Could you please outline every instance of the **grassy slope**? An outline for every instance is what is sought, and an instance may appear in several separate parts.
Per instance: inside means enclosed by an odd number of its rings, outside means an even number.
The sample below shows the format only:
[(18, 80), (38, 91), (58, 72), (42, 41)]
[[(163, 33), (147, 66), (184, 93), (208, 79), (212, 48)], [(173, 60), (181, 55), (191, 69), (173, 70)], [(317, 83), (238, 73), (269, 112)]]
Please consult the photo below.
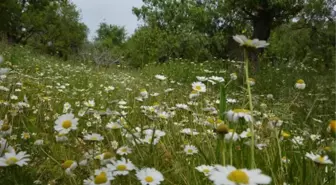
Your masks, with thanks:
[[(2, 175), (0, 184), (32, 184), (32, 181), (39, 179), (45, 184), (54, 180), (59, 184), (80, 184), (100, 165), (95, 161), (84, 167), (78, 167), (75, 171), (76, 177), (69, 178), (59, 164), (68, 159), (80, 161), (87, 150), (95, 148), (96, 154), (113, 150), (109, 141), (116, 140), (121, 145), (130, 145), (134, 152), (128, 156), (137, 167), (155, 167), (165, 175), (165, 184), (212, 184), (201, 174), (193, 168), (202, 164), (215, 164), (220, 162), (216, 153), (216, 140), (209, 133), (196, 136), (187, 136), (180, 133), (181, 128), (194, 128), (203, 133), (212, 128), (197, 124), (193, 113), (206, 120), (214, 116), (201, 110), (208, 104), (218, 108), (215, 100), (219, 99), (219, 85), (207, 84), (207, 91), (197, 101), (200, 105), (192, 107), (192, 112), (177, 110), (174, 118), (166, 120), (158, 119), (150, 120), (141, 112), (140, 105), (152, 105), (156, 102), (163, 106), (171, 107), (178, 103), (188, 103), (191, 89), (191, 83), (196, 80), (195, 76), (223, 76), (228, 83), (230, 73), (239, 71), (239, 63), (214, 63), (194, 64), (178, 61), (158, 66), (153, 64), (139, 70), (124, 68), (103, 68), (71, 62), (61, 62), (56, 59), (36, 54), (31, 51), (18, 47), (12, 48), (1, 46), (0, 52), (12, 65), (5, 63), (1, 66), (10, 66), (14, 69), (0, 85), (10, 88), (11, 92), (1, 92), (0, 119), (4, 119), (6, 114), (9, 118), (9, 122), (13, 129), (12, 134), (17, 135), (17, 139), (10, 139), (10, 144), (19, 150), (27, 151), (31, 156), (31, 161), (28, 166), (21, 168), (9, 167), (0, 169)], [(312, 69), (294, 65), (292, 66), (282, 66), (277, 69), (268, 67), (255, 76), (256, 84), (252, 89), (254, 105), (259, 115), (255, 118), (263, 122), (263, 126), (257, 128), (257, 133), (261, 138), (258, 142), (268, 144), (265, 149), (256, 151), (256, 165), (273, 178), (274, 185), (286, 182), (292, 184), (303, 184), (311, 182), (318, 184), (326, 178), (332, 178), (325, 184), (335, 184), (334, 169), (329, 168), (329, 173), (324, 173), (324, 168), (320, 168), (304, 158), (305, 152), (320, 151), (330, 144), (331, 138), (326, 131), (328, 121), (335, 118), (335, 86), (334, 71), (316, 72)], [(106, 130), (105, 125), (110, 121), (115, 121), (119, 117), (107, 116), (97, 120), (93, 114), (80, 117), (78, 130), (70, 133), (68, 142), (62, 143), (55, 142), (54, 122), (58, 115), (62, 115), (63, 103), (70, 102), (75, 116), (84, 107), (83, 101), (95, 99), (95, 110), (102, 111), (108, 109), (122, 111), (116, 102), (122, 99), (127, 102), (127, 111), (128, 128), (146, 127), (164, 130), (166, 134), (158, 145), (153, 146), (147, 145), (132, 146), (121, 134), (119, 130)], [(285, 122), (281, 128), (291, 133), (291, 137), (298, 136), (305, 138), (304, 145), (294, 148), (290, 138), (280, 142), (282, 156), (287, 156), (291, 161), (282, 171), (280, 167), (280, 157), (275, 132), (266, 128), (268, 120), (263, 114), (270, 117), (275, 115)], [(241, 168), (249, 168), (249, 147), (241, 141), (226, 145), (233, 150), (226, 149), (227, 162)], [(240, 75), (238, 80), (230, 83), (227, 88), (228, 97), (239, 100), (237, 104), (229, 104), (227, 109), (240, 108), (247, 108), (247, 99)], [(83, 130), (102, 134), (105, 138), (103, 142), (94, 145), (83, 140)], [(144, 102), (138, 102), (134, 98), (139, 95), (140, 88), (146, 88), (149, 93), (159, 92), (159, 96), (150, 98)], [(20, 112), (4, 102), (13, 103), (23, 100), (25, 95), (31, 107)], [(181, 145), (192, 144), (199, 148), (200, 154), (193, 156), (186, 156)], [(115, 179), (120, 184), (138, 184), (133, 174), (129, 177)], [(307, 88), (301, 92), (294, 88), (295, 81), (301, 78), (307, 83)], [(163, 83), (153, 77), (157, 74), (163, 74), (169, 78)], [(310, 134), (320, 134), (323, 141), (310, 141)], [(21, 138), (21, 132), (30, 132), (31, 138), (27, 140)], [(43, 139), (45, 144), (41, 146), (33, 146), (36, 139)], [(103, 88), (111, 85), (117, 88), (111, 92), (105, 92)], [(246, 129), (247, 125), (237, 127), (230, 123), (239, 133)], [(274, 94), (274, 100), (267, 100), (266, 94)], [(9, 99), (12, 94), (18, 95), (18, 100)], [(170, 94), (163, 91), (168, 88), (174, 88)], [(22, 87), (14, 84), (21, 81)], [(76, 102), (80, 102), (79, 107), (75, 106)], [(266, 108), (259, 105), (266, 104)], [(20, 93), (14, 90), (21, 89)], [(132, 91), (125, 90), (130, 87)]]

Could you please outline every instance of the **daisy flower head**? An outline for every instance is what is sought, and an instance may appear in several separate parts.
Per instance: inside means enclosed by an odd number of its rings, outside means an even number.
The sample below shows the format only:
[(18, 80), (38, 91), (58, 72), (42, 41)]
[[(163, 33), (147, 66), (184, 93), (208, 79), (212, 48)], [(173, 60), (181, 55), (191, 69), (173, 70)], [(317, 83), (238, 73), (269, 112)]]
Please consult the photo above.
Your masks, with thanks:
[(0, 120), (0, 136), (4, 136), (3, 137), (11, 134), (12, 132), (12, 127), (8, 124), (6, 119), (4, 120)]
[(305, 156), (310, 159), (316, 163), (321, 164), (333, 164), (333, 163), (329, 158), (327, 155), (323, 156), (315, 154), (311, 152), (310, 153), (306, 153), (306, 155)]
[(254, 86), (255, 84), (255, 79), (253, 78), (248, 78), (248, 84), (249, 82), (250, 86)]
[(71, 175), (73, 175), (72, 171), (77, 168), (78, 165), (76, 161), (70, 160), (65, 160), (67, 161), (63, 162), (61, 166), (65, 169), (66, 174)]
[(192, 89), (197, 92), (206, 92), (206, 87), (204, 83), (200, 82), (193, 82), (192, 85)]
[(122, 155), (127, 155), (131, 153), (132, 153), (132, 149), (127, 146), (123, 146), (119, 148), (118, 147), (117, 154)]
[(223, 77), (216, 76), (212, 76), (208, 78), (210, 79), (208, 80), (211, 80), (216, 81), (220, 83), (225, 81)]
[(187, 155), (191, 155), (196, 154), (198, 153), (198, 149), (193, 145), (187, 145), (184, 147), (184, 151)]
[(84, 104), (86, 107), (90, 107), (91, 108), (95, 106), (95, 101), (93, 100), (87, 100), (89, 101), (85, 101)]
[(163, 180), (164, 182), (164, 178), (162, 174), (162, 173), (157, 170), (153, 168), (144, 168), (138, 171), (137, 170), (136, 176), (141, 183), (143, 185), (159, 185)]
[(166, 78), (168, 78), (163, 75), (158, 75), (160, 74), (156, 75), (155, 74), (155, 78), (159, 80), (163, 80), (162, 81), (166, 80)]
[(133, 163), (129, 160), (124, 159), (126, 158), (121, 158), (121, 160), (113, 161), (112, 160), (112, 164), (107, 164), (107, 166), (112, 172), (114, 176), (123, 175), (128, 175), (130, 171), (135, 170), (136, 168)]
[(109, 169), (104, 167), (104, 168), (97, 169), (95, 170), (95, 174), (94, 183), (97, 184), (104, 184), (108, 183), (115, 178), (113, 176)]
[(101, 164), (104, 164), (102, 165), (109, 163), (110, 161), (115, 159), (115, 157), (114, 153), (110, 152), (105, 152), (97, 156), (95, 156), (95, 160), (96, 159), (100, 160)]
[(77, 128), (78, 122), (78, 118), (75, 118), (73, 114), (64, 114), (60, 116), (59, 116), (55, 122), (55, 124), (54, 129), (61, 134), (66, 134), (70, 132), (72, 130), (76, 130)]
[(93, 134), (88, 134), (84, 136), (84, 140), (93, 141), (100, 141), (104, 140), (104, 137), (99, 134), (95, 133), (91, 133)]
[(0, 156), (1, 156), (5, 153), (11, 153), (15, 152), (14, 148), (8, 144), (7, 140), (3, 138), (1, 138), (0, 141)]
[(302, 90), (305, 89), (306, 85), (304, 81), (305, 80), (300, 79), (298, 80), (297, 81), (295, 85), (295, 88)]
[(247, 122), (252, 122), (252, 118), (253, 119), (249, 110), (243, 109), (232, 109), (234, 110), (229, 110), (227, 113), (227, 117), (229, 121), (235, 122), (239, 122), (240, 119), (242, 119), (246, 121)]
[(214, 169), (210, 172), (209, 179), (216, 185), (249, 185), (266, 184), (270, 184), (272, 179), (268, 176), (261, 173), (263, 172), (259, 169), (254, 169), (250, 170), (246, 169), (236, 169), (235, 167), (231, 166), (226, 166), (216, 165)]
[(207, 77), (201, 76), (196, 76), (197, 80), (203, 82), (203, 81), (207, 81), (209, 79)]
[(31, 156), (25, 153), (27, 152), (22, 151), (22, 152), (17, 153), (13, 150), (11, 150), (3, 155), (0, 159), (0, 166), (6, 166), (17, 165), (21, 167), (28, 164), (26, 163), (29, 161), (31, 160), (27, 157)]
[(195, 169), (202, 173), (206, 176), (209, 176), (210, 172), (215, 168), (213, 166), (205, 165), (200, 165), (202, 166), (197, 166)]
[(230, 76), (230, 78), (232, 81), (237, 80), (237, 74), (235, 73), (231, 73)]
[(141, 97), (146, 99), (147, 97), (148, 99), (148, 93), (146, 89), (141, 89), (140, 91), (140, 95)]
[(199, 96), (201, 94), (197, 91), (193, 90), (189, 95), (189, 99), (193, 99)]
[(332, 133), (335, 134), (336, 134), (336, 120), (331, 120), (329, 123), (329, 127), (328, 125), (327, 131)]
[(184, 134), (191, 135), (197, 135), (200, 133), (195, 130), (197, 129), (185, 128), (183, 129), (179, 132)]
[(270, 44), (265, 41), (257, 39), (252, 39), (254, 40), (249, 39), (244, 35), (236, 35), (232, 37), (234, 38), (233, 39), (242, 46), (250, 48), (264, 48)]
[(232, 130), (228, 130), (230, 131), (226, 134), (225, 135), (224, 139), (227, 141), (231, 142), (232, 141), (236, 141), (241, 138), (240, 137), (236, 132), (233, 131), (235, 130), (230, 129)]

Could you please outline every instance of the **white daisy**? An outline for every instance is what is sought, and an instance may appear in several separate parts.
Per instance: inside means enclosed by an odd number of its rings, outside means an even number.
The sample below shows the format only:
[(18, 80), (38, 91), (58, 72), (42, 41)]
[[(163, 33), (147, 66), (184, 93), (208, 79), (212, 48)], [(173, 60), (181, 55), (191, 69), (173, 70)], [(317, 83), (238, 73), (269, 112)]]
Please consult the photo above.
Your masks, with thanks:
[(199, 153), (198, 152), (198, 150), (195, 146), (191, 145), (185, 145), (184, 150), (184, 151), (187, 155), (191, 155)]
[(214, 76), (210, 76), (212, 77), (209, 77), (209, 81), (210, 80), (216, 81), (220, 83), (225, 81), (223, 77)]
[(95, 141), (100, 141), (104, 140), (104, 137), (99, 134), (95, 133), (91, 133), (93, 134), (88, 134), (84, 136), (84, 140)]
[(0, 121), (0, 136), (4, 136), (3, 137), (11, 134), (12, 132), (12, 128), (7, 122), (5, 118), (5, 121), (1, 120)]
[(305, 80), (300, 79), (298, 80), (297, 81), (295, 85), (295, 88), (302, 90), (305, 89), (306, 85), (304, 81)]
[(250, 122), (252, 121), (252, 117), (249, 110), (243, 109), (233, 109), (235, 110), (231, 110), (227, 112), (227, 119), (230, 121), (234, 122), (238, 122), (240, 118), (244, 119), (246, 122)]
[(161, 81), (165, 80), (167, 79), (165, 78), (168, 78), (163, 75), (155, 75), (155, 78), (159, 80), (163, 80)]
[(238, 141), (236, 140), (240, 139), (239, 135), (235, 132), (232, 130), (228, 130), (230, 131), (226, 134), (225, 135), (224, 139), (228, 141)]
[(6, 139), (2, 138), (0, 140), (0, 156), (1, 156), (5, 153), (14, 153), (15, 151), (13, 147), (9, 145), (9, 144)]
[(249, 82), (250, 86), (254, 86), (255, 84), (255, 79), (253, 78), (248, 78), (248, 84)]
[(123, 126), (122, 125), (116, 122), (109, 122), (106, 126), (107, 129), (119, 129)]
[(323, 156), (315, 154), (311, 152), (310, 153), (306, 153), (306, 155), (305, 156), (315, 162), (321, 164), (333, 164), (333, 163), (329, 158), (327, 155)]
[(269, 176), (262, 174), (260, 169), (254, 169), (250, 170), (246, 169), (236, 169), (235, 167), (231, 166), (226, 166), (216, 165), (215, 167), (210, 173), (209, 179), (216, 185), (250, 185), (265, 184), (269, 184), (271, 183), (271, 179)]
[(72, 130), (76, 130), (77, 128), (78, 122), (78, 118), (75, 118), (73, 114), (64, 114), (60, 116), (59, 116), (55, 123), (54, 129), (61, 134), (66, 134), (70, 132)]
[(141, 183), (143, 185), (159, 185), (163, 180), (164, 182), (164, 178), (162, 174), (162, 173), (153, 168), (144, 168), (138, 171), (137, 170), (136, 176)]
[(117, 154), (122, 155), (127, 155), (131, 153), (132, 153), (132, 149), (127, 146), (123, 146), (119, 148), (118, 147)]
[(204, 84), (201, 82), (193, 82), (192, 85), (192, 89), (197, 92), (206, 92), (206, 88), (205, 84)]
[(197, 135), (200, 133), (195, 130), (197, 129), (185, 128), (183, 129), (179, 132), (184, 134), (191, 135)]
[(67, 175), (71, 175), (71, 176), (73, 175), (72, 171), (77, 168), (78, 165), (76, 161), (70, 160), (66, 160), (66, 161), (62, 163), (62, 168), (64, 168)]
[(27, 162), (30, 161), (29, 156), (25, 151), (17, 153), (13, 150), (10, 151), (4, 154), (4, 156), (0, 158), (0, 166), (8, 166), (15, 165), (22, 166), (27, 165)]
[(208, 80), (208, 78), (206, 77), (200, 76), (196, 76), (197, 80), (203, 82)]
[(176, 106), (175, 104), (176, 108), (187, 110), (189, 110), (189, 106), (185, 104), (176, 104)]
[(206, 176), (209, 176), (210, 172), (215, 168), (213, 166), (205, 165), (200, 165), (202, 166), (197, 166), (195, 169), (202, 173)]
[(162, 137), (166, 135), (166, 133), (165, 132), (160, 130), (147, 129), (143, 131), (146, 135), (151, 136), (153, 135), (153, 132), (155, 132), (154, 135), (154, 137)]
[(237, 79), (237, 74), (235, 73), (231, 73), (230, 75), (230, 79), (234, 81), (235, 80)]
[(136, 169), (136, 168), (130, 160), (125, 161), (127, 160), (125, 158), (121, 158), (121, 160), (113, 161), (112, 160), (112, 164), (107, 164), (107, 166), (112, 172), (114, 176), (123, 175), (127, 175), (130, 173), (128, 172)]
[(240, 46), (250, 47), (255, 48), (264, 48), (270, 44), (265, 41), (257, 39), (253, 39), (253, 40), (247, 38), (246, 36), (242, 35), (236, 35), (232, 37), (234, 38), (233, 39), (240, 44)]

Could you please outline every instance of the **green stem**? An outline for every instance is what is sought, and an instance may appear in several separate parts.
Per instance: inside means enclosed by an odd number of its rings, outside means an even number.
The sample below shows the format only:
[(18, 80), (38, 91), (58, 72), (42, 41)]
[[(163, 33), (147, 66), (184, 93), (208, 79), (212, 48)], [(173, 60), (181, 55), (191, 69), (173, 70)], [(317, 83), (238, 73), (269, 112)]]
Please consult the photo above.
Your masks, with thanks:
[[(250, 84), (248, 80), (249, 80), (248, 62), (248, 56), (247, 51), (248, 50), (244, 49), (245, 71), (245, 75), (247, 87), (248, 96), (249, 100), (249, 107), (251, 114), (253, 113), (252, 96), (251, 91)], [(255, 144), (254, 137), (254, 133), (253, 118), (251, 122), (250, 121), (251, 138), (251, 168), (254, 168), (255, 166), (255, 161), (254, 150)]]
[(223, 156), (222, 162), (224, 167), (226, 164), (226, 158), (225, 151), (226, 153), (225, 149), (226, 151), (226, 145), (224, 136), (223, 134), (222, 143), (222, 158)]

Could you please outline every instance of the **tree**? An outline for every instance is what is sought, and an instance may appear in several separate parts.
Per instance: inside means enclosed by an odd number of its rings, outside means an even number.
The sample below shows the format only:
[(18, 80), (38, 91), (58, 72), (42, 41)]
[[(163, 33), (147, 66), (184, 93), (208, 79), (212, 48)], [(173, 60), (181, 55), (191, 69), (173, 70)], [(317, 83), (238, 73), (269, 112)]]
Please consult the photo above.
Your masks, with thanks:
[(5, 35), (10, 43), (19, 44), (23, 44), (32, 43), (33, 46), (43, 49), (47, 47), (49, 52), (56, 53), (66, 58), (69, 53), (76, 50), (85, 42), (88, 29), (84, 24), (80, 22), (80, 16), (74, 4), (66, 0), (5, 0), (0, 2), (0, 15), (2, 18), (0, 21), (0, 33)]
[(106, 23), (100, 23), (99, 29), (97, 31), (97, 36), (95, 39), (95, 41), (100, 43), (101, 44), (105, 47), (109, 47), (111, 48), (116, 46), (120, 46), (125, 42), (126, 38), (126, 31), (124, 27), (122, 27), (115, 25), (110, 25)]

